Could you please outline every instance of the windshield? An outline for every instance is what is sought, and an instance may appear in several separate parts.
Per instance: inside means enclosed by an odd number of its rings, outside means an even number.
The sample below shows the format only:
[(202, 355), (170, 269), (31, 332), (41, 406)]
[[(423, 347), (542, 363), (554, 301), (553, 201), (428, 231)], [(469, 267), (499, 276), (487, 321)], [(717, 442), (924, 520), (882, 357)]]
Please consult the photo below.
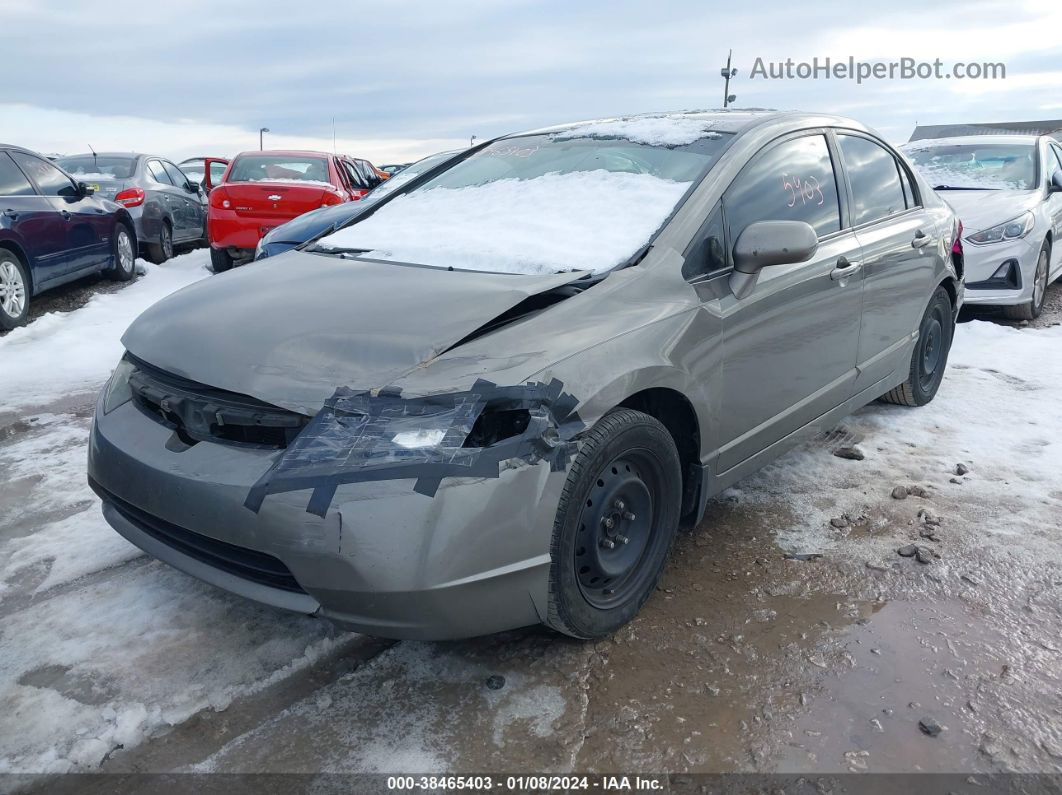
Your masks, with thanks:
[(228, 182), (307, 182), (321, 184), (328, 184), (328, 166), (324, 158), (310, 157), (267, 155), (240, 155), (233, 165), (228, 178)]
[(78, 180), (93, 179), (128, 179), (134, 174), (136, 159), (131, 157), (119, 157), (82, 155), (57, 159), (57, 164)]
[(191, 180), (202, 183), (205, 171), (204, 167), (205, 159), (197, 159), (185, 160), (178, 164), (179, 167)]
[(395, 197), (370, 216), (319, 240), (316, 249), (362, 252), (368, 257), (459, 269), (538, 274), (580, 269), (601, 274), (627, 261), (648, 243), (693, 184), (703, 177), (733, 136), (702, 130), (679, 145), (655, 146), (620, 137), (607, 138), (596, 127), (580, 137), (577, 131), (530, 135), (499, 140), (461, 161), (406, 194)]
[(993, 189), (1032, 190), (1037, 184), (1035, 145), (1031, 143), (1007, 144), (986, 142), (954, 144), (917, 143), (903, 147), (913, 162), (934, 189)]

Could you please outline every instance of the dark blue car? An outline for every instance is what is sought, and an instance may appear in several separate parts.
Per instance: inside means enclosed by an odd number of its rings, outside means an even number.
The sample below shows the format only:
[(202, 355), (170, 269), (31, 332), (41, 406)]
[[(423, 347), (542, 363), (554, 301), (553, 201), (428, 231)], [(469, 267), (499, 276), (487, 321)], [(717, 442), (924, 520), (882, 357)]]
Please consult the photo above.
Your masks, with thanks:
[(77, 181), (48, 160), (26, 149), (0, 144), (0, 329), (11, 329), (25, 322), (31, 297), (53, 287), (99, 271), (117, 280), (131, 280), (135, 273), (135, 254), (137, 245), (133, 222), (127, 210), (116, 203), (94, 196), (92, 188)]
[(316, 209), (306, 213), (268, 232), (259, 242), (255, 255), (255, 260), (277, 255), (333, 230), (339, 229), (350, 221), (402, 187), (410, 184), (417, 177), (453, 158), (458, 152), (449, 151), (429, 156), (410, 165), (376, 187), (360, 200)]

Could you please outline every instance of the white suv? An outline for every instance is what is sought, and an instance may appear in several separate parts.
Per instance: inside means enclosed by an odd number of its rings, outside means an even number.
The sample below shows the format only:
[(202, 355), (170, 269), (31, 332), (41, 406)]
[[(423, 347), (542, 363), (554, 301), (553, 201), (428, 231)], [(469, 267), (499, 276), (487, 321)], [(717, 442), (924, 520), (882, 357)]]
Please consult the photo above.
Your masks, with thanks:
[(1002, 135), (978, 135), (913, 141), (901, 147), (932, 186), (950, 203), (964, 224), (964, 236), (966, 304), (999, 305), (1010, 319), (1033, 319), (1041, 313), (1047, 286), (1062, 273), (1062, 144), (1048, 136)]

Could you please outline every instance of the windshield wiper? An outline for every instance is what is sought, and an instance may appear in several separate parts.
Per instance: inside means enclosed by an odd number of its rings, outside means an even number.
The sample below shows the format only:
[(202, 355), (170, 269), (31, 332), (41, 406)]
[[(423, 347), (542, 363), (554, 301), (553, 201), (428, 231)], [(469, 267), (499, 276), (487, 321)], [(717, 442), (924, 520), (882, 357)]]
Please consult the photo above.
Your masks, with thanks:
[(937, 191), (944, 190), (999, 190), (998, 188), (986, 187), (958, 186), (944, 185), (937, 185), (932, 188)]
[(304, 249), (311, 253), (319, 253), (343, 257), (351, 256), (356, 257), (368, 253), (374, 249), (356, 248), (346, 248), (327, 246), (314, 245)]

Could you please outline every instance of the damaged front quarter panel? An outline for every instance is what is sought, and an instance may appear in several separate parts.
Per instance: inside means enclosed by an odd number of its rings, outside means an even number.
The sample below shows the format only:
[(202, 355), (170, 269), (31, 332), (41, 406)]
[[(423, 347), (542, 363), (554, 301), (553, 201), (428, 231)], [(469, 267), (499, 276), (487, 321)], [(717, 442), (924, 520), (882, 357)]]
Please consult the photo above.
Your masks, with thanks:
[(340, 484), (400, 479), (415, 479), (414, 491), (432, 498), (444, 477), (499, 477), (503, 463), (517, 458), (532, 464), (547, 460), (554, 471), (564, 470), (575, 448), (574, 437), (584, 427), (574, 410), (578, 401), (564, 390), (559, 380), (504, 387), (480, 378), (467, 391), (404, 397), (398, 389), (358, 392), (341, 386), (300, 434), (250, 490), (244, 506), (257, 513), (268, 495), (312, 488), (306, 511), (324, 517)]

